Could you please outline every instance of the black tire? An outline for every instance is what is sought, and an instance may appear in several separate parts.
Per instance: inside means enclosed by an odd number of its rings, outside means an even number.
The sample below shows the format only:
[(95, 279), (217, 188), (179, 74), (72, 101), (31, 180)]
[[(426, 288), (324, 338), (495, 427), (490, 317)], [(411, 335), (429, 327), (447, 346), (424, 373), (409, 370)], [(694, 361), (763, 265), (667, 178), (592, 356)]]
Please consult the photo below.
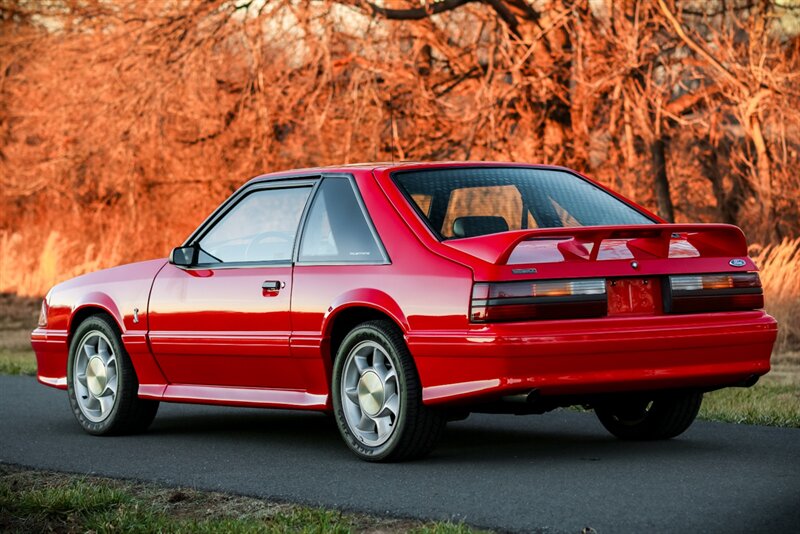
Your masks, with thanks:
[(683, 433), (694, 421), (699, 411), (703, 397), (703, 392), (684, 391), (680, 392), (667, 392), (654, 395), (635, 395), (621, 396), (611, 401), (595, 406), (596, 415), (605, 428), (613, 435), (624, 440), (659, 440), (673, 438)]
[[(398, 327), (389, 321), (375, 320), (359, 324), (345, 337), (338, 349), (333, 368), (332, 387), (334, 415), (341, 434), (348, 447), (361, 459), (373, 462), (403, 461), (422, 458), (432, 451), (443, 433), (447, 421), (445, 413), (425, 406), (422, 402), (422, 388), (413, 359), (405, 344), (402, 334)], [(350, 427), (344, 412), (342, 392), (342, 379), (345, 363), (352, 350), (365, 341), (375, 342), (385, 351), (396, 371), (400, 389), (399, 414), (396, 419), (392, 433), (386, 442), (376, 446), (371, 446), (359, 440)]]
[[(142, 432), (148, 428), (157, 413), (159, 401), (138, 399), (139, 382), (132, 364), (122, 342), (117, 325), (109, 318), (103, 315), (95, 315), (89, 317), (79, 324), (74, 333), (70, 346), (67, 373), (68, 395), (71, 409), (82, 428), (88, 433), (94, 435), (122, 435)], [(102, 421), (94, 422), (85, 416), (78, 404), (74, 372), (76, 355), (82, 341), (86, 336), (100, 332), (110, 343), (117, 361), (117, 391), (113, 406)]]

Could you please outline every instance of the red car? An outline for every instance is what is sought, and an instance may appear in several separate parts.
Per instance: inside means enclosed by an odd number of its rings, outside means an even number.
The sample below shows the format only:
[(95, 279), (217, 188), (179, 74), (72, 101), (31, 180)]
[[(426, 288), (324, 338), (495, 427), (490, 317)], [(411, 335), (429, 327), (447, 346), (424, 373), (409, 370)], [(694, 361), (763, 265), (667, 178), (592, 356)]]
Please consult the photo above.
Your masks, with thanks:
[(591, 406), (607, 430), (622, 439), (666, 439), (684, 432), (697, 416), (704, 392), (731, 386), (751, 386), (770, 369), (770, 354), (777, 333), (776, 321), (764, 312), (761, 284), (740, 229), (722, 224), (667, 224), (641, 207), (564, 167), (469, 162), (354, 165), (283, 172), (256, 177), (235, 192), (167, 259), (145, 261), (82, 276), (55, 286), (44, 299), (39, 326), (32, 334), (40, 383), (67, 390), (73, 413), (87, 433), (102, 435), (142, 431), (152, 422), (160, 401), (317, 410), (332, 413), (347, 445), (363, 460), (415, 459), (431, 451), (449, 420), (466, 417), (470, 412), (540, 413), (568, 405)]

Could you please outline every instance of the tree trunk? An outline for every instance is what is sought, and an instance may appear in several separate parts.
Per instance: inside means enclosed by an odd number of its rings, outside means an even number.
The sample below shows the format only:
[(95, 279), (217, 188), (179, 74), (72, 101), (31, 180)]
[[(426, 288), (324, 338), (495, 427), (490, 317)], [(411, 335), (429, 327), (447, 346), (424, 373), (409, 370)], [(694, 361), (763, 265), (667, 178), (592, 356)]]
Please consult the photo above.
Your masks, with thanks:
[(756, 163), (757, 185), (761, 206), (761, 215), (762, 219), (761, 223), (763, 243), (769, 243), (774, 241), (775, 235), (775, 229), (773, 223), (773, 209), (772, 194), (771, 171), (770, 159), (766, 143), (762, 131), (760, 119), (755, 113), (750, 118), (750, 131), (756, 153)]
[(654, 189), (656, 198), (658, 215), (662, 218), (669, 222), (674, 222), (674, 212), (670, 194), (669, 182), (666, 170), (666, 143), (663, 137), (657, 137), (651, 145), (651, 152), (653, 168)]
[[(704, 176), (709, 179), (716, 202), (718, 214), (718, 220), (726, 224), (739, 225), (739, 215), (744, 197), (746, 193), (742, 184), (743, 179), (729, 169), (723, 169), (723, 161), (730, 161), (730, 145), (724, 141), (715, 147), (710, 143), (702, 143), (703, 148), (702, 155), (699, 160), (702, 167)], [(731, 184), (730, 192), (726, 191), (724, 173), (728, 174)]]

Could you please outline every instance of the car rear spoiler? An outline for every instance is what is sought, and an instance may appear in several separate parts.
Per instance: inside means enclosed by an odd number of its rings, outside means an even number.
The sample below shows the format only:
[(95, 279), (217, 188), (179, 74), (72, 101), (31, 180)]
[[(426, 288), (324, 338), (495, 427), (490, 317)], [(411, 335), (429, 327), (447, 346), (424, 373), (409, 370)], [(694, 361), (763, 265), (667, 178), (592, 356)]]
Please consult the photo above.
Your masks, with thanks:
[(503, 265), (507, 263), (515, 248), (524, 241), (541, 240), (558, 241), (557, 248), (567, 260), (597, 261), (602, 241), (610, 239), (624, 239), (635, 258), (640, 259), (669, 258), (671, 240), (685, 240), (696, 249), (701, 256), (747, 257), (747, 246), (745, 236), (737, 226), (723, 224), (649, 224), (647, 225), (566, 227), (519, 230), (466, 238), (448, 240), (444, 244), (495, 265)]

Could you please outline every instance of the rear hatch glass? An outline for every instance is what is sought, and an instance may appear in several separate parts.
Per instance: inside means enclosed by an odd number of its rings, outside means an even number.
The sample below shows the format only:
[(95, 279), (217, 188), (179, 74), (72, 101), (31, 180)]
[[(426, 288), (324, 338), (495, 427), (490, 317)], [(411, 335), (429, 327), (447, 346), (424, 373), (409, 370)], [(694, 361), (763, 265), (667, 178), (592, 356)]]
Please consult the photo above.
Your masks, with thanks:
[(507, 167), (503, 168), (456, 168), (401, 172), (394, 175), (396, 182), (432, 229), (442, 239), (467, 238), (512, 230), (565, 227), (650, 224), (655, 222), (641, 212), (588, 181), (568, 172), (561, 170)]

